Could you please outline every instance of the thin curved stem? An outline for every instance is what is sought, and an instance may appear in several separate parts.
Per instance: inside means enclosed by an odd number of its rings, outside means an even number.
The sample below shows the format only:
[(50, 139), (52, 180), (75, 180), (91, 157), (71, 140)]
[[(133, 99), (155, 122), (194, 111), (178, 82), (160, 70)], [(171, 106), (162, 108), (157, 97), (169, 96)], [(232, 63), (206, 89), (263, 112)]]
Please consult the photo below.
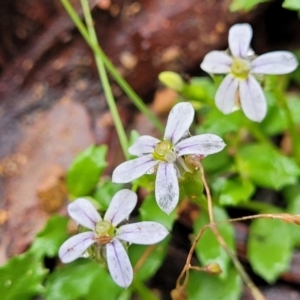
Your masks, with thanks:
[(210, 226), (214, 234), (222, 248), (223, 248), (232, 261), (236, 269), (240, 275), (246, 285), (249, 289), (251, 293), (255, 300), (265, 300), (265, 297), (264, 297), (248, 275), (245, 271), (242, 265), (233, 251), (229, 248), (224, 239), (221, 235), (217, 226), (215, 222), (214, 222), (212, 202), (211, 194), (206, 180), (204, 171), (203, 167), (201, 163), (199, 163), (199, 166), (204, 187), (206, 192), (208, 205), (209, 216), (210, 222)]
[[(107, 101), (116, 129), (119, 139), (125, 158), (129, 160), (128, 145), (128, 141), (121, 119), (118, 111), (116, 105), (114, 98), (103, 62), (101, 57), (94, 50), (94, 55), (99, 75)], [(85, 20), (88, 30), (90, 41), (93, 46), (98, 45), (97, 37), (93, 23), (88, 1), (86, 0), (81, 0), (81, 3)]]
[(163, 133), (164, 127), (159, 120), (147, 107), (142, 100), (130, 86), (110, 61), (98, 43), (97, 44), (93, 43), (89, 35), (89, 33), (85, 26), (76, 12), (68, 0), (61, 0), (61, 2), (67, 12), (77, 28), (86, 42), (90, 47), (93, 51), (95, 53), (101, 58), (105, 66), (109, 72), (125, 93), (131, 100), (136, 107), (154, 124), (159, 131)]

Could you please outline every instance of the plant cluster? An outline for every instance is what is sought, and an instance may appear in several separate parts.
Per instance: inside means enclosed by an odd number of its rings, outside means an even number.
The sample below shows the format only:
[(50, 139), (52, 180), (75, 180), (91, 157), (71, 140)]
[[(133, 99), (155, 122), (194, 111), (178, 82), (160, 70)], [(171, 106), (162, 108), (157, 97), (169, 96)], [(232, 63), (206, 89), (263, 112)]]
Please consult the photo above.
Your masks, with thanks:
[[(61, 0), (72, 19), (94, 52), (100, 77), (126, 160), (113, 171), (111, 180), (102, 175), (107, 166), (106, 159), (107, 147), (103, 145), (90, 147), (78, 155), (68, 170), (67, 181), (71, 202), (68, 206), (68, 214), (79, 226), (79, 233), (70, 236), (67, 232), (68, 218), (60, 216), (52, 216), (26, 253), (13, 258), (0, 269), (0, 295), (6, 295), (4, 299), (15, 299), (20, 294), (24, 300), (36, 295), (42, 295), (47, 299), (130, 299), (133, 294), (138, 294), (141, 299), (159, 299), (145, 283), (157, 272), (166, 257), (173, 225), (181, 211), (189, 202), (199, 207), (192, 224), (193, 230), (192, 244), (183, 269), (171, 293), (172, 299), (239, 299), (243, 284), (247, 286), (255, 299), (265, 299), (244, 270), (236, 255), (233, 222), (251, 220), (247, 249), (249, 261), (254, 271), (271, 284), (288, 268), (294, 248), (300, 245), (300, 235), (298, 227), (300, 220), (300, 141), (299, 137), (300, 121), (300, 95), (286, 92), (291, 80), (300, 83), (297, 54), (286, 51), (276, 51), (257, 56), (251, 48), (252, 30), (250, 24), (236, 24), (229, 29), (229, 49), (225, 51), (212, 51), (204, 57), (200, 67), (214, 79), (193, 77), (187, 82), (174, 72), (162, 72), (158, 80), (178, 93), (178, 101), (170, 111), (165, 128), (131, 89), (109, 61), (98, 44), (87, 0), (81, 0), (86, 26), (80, 19), (68, 1)], [(164, 133), (162, 139), (146, 135), (141, 136), (134, 130), (128, 139), (119, 117), (107, 76), (106, 70), (110, 73), (137, 107)], [(281, 207), (266, 203), (259, 191), (275, 191), (284, 199), (285, 205)], [(57, 267), (48, 275), (43, 263), (44, 257), (57, 257), (65, 264)], [(227, 214), (226, 207), (242, 208), (252, 211), (253, 215), (232, 219)], [(147, 195), (136, 211), (138, 188), (146, 189)], [(195, 251), (200, 265), (192, 265), (191, 260)], [(284, 145), (273, 142), (277, 136), (281, 135)]]

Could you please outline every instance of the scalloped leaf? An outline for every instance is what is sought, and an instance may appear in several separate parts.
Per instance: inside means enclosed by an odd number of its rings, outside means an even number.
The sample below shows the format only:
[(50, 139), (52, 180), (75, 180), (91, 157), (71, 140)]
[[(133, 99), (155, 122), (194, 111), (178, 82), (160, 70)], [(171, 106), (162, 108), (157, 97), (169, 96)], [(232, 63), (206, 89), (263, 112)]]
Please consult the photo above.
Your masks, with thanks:
[(113, 197), (118, 191), (122, 189), (124, 185), (122, 184), (113, 183), (110, 181), (103, 181), (97, 186), (94, 194), (93, 195), (93, 199), (100, 205), (99, 209), (102, 210), (107, 210), (111, 201)]
[(288, 224), (279, 220), (261, 219), (257, 219), (252, 222), (250, 228), (248, 240), (247, 251), (249, 260), (254, 271), (270, 283), (274, 283), (281, 274), (288, 269), (291, 259), (293, 251), (293, 240), (290, 233)]
[(187, 298), (190, 300), (208, 299), (223, 300), (236, 300), (240, 299), (242, 291), (242, 281), (237, 271), (232, 267), (228, 272), (227, 278), (222, 278), (219, 276), (212, 275), (202, 272), (191, 271), (188, 283), (187, 289), (189, 297)]
[(45, 291), (42, 285), (43, 282), (48, 270), (43, 267), (40, 259), (30, 252), (27, 252), (23, 254), (16, 256), (12, 258), (4, 265), (0, 269), (0, 294), (2, 300), (13, 300), (20, 299), (24, 300), (31, 299), (35, 296), (40, 295)]
[(90, 195), (93, 190), (98, 182), (100, 176), (107, 165), (106, 159), (105, 159), (107, 151), (107, 146), (103, 145), (97, 146), (92, 145), (79, 154), (73, 161), (68, 171), (67, 176), (67, 186), (70, 193), (73, 197), (77, 197), (86, 196)]
[(261, 144), (252, 144), (239, 148), (237, 154), (238, 164), (238, 168), (243, 178), (248, 178), (258, 185), (261, 186), (278, 190), (285, 186), (296, 183), (298, 175), (300, 174), (300, 170), (296, 163), (291, 158), (287, 157), (275, 150)]
[(64, 241), (68, 238), (67, 229), (68, 218), (61, 216), (55, 215), (50, 218), (42, 231), (38, 233), (30, 249), (30, 251), (38, 255), (45, 255), (49, 257), (53, 257), (57, 255), (59, 248)]
[(251, 196), (254, 192), (255, 188), (251, 182), (246, 180), (234, 179), (229, 179), (225, 181), (225, 182), (222, 186), (221, 193), (219, 197), (219, 203), (222, 205), (229, 205), (233, 206), (237, 205), (242, 202), (248, 202)]
[(65, 265), (51, 273), (46, 283), (46, 288), (45, 295), (47, 300), (53, 300), (62, 299), (66, 300), (83, 299), (89, 299), (94, 292), (96, 288), (95, 286), (97, 281), (98, 286), (97, 293), (98, 299), (116, 299), (123, 289), (117, 286), (112, 280), (108, 271), (102, 266), (90, 259), (79, 259), (69, 264)]

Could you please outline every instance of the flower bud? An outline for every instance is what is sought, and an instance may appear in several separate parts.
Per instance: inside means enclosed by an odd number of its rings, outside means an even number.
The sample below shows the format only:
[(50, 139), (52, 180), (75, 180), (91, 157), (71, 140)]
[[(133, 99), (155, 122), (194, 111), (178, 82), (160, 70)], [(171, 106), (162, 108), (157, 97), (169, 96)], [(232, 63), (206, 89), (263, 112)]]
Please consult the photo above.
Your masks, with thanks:
[(185, 85), (184, 81), (183, 80), (180, 75), (174, 72), (168, 71), (164, 71), (166, 72), (161, 72), (158, 77), (161, 83), (162, 83), (166, 86), (176, 91), (181, 92)]
[(217, 263), (212, 263), (208, 265), (205, 268), (207, 272), (214, 275), (218, 275), (218, 274), (222, 273), (222, 271), (219, 264)]
[(187, 300), (188, 298), (187, 292), (186, 291), (183, 286), (179, 286), (181, 287), (177, 287), (177, 288), (172, 290), (171, 292), (171, 296), (172, 300)]

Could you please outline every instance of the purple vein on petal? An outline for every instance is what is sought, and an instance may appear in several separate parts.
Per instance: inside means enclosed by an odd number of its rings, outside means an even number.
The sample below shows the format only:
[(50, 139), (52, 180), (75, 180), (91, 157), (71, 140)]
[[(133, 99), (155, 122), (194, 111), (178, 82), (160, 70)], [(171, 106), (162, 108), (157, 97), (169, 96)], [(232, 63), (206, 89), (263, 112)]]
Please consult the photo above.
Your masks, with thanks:
[(126, 284), (126, 280), (124, 276), (123, 271), (121, 267), (121, 265), (117, 252), (115, 248), (115, 245), (113, 244), (112, 243), (113, 247), (114, 255), (116, 258), (118, 263), (118, 267), (120, 271), (124, 284), (125, 286)]
[(80, 233), (70, 238), (66, 241), (64, 242), (60, 248), (58, 253), (60, 258), (63, 263), (68, 263), (76, 259), (82, 255), (86, 249), (94, 243), (95, 243), (95, 238), (96, 236), (94, 232), (89, 231), (87, 232)]
[(110, 204), (105, 214), (104, 219), (110, 222), (115, 226), (116, 226), (130, 215), (136, 205), (137, 201), (137, 195), (133, 191), (126, 189), (122, 189), (116, 193), (112, 199)]
[(97, 222), (101, 220), (101, 218), (99, 214), (91, 202), (84, 198), (79, 198), (74, 201), (74, 202), (69, 204), (68, 207), (68, 212), (71, 217), (78, 223), (87, 228), (94, 230), (94, 227)]
[(223, 80), (220, 85), (215, 96), (216, 106), (225, 114), (231, 113), (234, 106), (235, 99), (235, 95), (238, 87), (238, 81), (233, 75), (229, 74), (223, 79)]
[(152, 154), (147, 154), (149, 155), (144, 155), (138, 158), (123, 163), (117, 167), (114, 171), (112, 175), (112, 181), (118, 183), (126, 183), (136, 179), (145, 174), (153, 167), (159, 163), (160, 162), (154, 159)]
[(86, 239), (80, 241), (74, 245), (70, 248), (66, 249), (66, 251), (59, 257), (62, 259), (64, 258), (66, 254), (69, 254), (69, 252), (74, 251), (72, 250), (80, 244), (85, 242), (91, 238), (89, 236), (88, 238), (84, 238)]

